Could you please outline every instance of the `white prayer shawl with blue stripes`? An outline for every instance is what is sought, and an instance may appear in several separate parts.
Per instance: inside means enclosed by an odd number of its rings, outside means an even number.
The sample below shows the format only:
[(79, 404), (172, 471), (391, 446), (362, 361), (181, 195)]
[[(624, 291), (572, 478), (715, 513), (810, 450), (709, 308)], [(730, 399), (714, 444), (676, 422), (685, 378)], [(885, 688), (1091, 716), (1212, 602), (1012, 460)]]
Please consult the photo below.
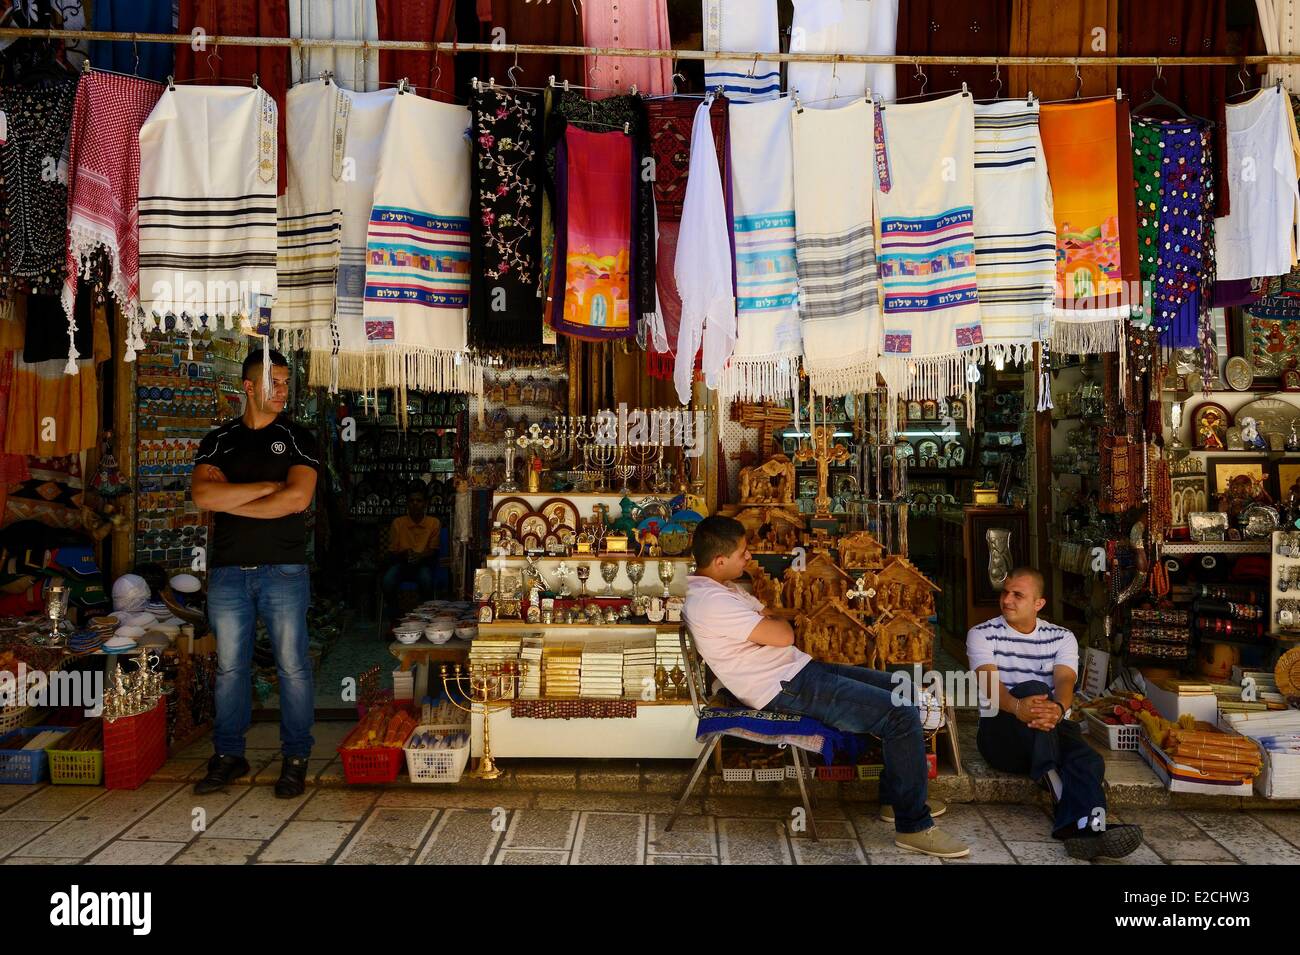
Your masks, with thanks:
[(737, 287), (737, 338), (732, 358), (722, 378), (722, 393), (746, 401), (783, 400), (796, 392), (801, 341), (799, 314), (791, 119), (792, 103), (788, 97), (765, 102), (731, 105), (729, 115), (732, 158), (733, 222)]
[(972, 671), (992, 663), (997, 669), (999, 681), (1009, 689), (1023, 682), (1038, 680), (1054, 687), (1053, 672), (1055, 666), (1066, 666), (1079, 673), (1079, 655), (1077, 639), (1070, 630), (1038, 619), (1035, 631), (1025, 634), (1013, 628), (1002, 615), (969, 629), (967, 640), (968, 665)]
[[(704, 51), (779, 52), (779, 26), (776, 0), (703, 0), (704, 34)], [(721, 90), (732, 103), (754, 102), (778, 97), (781, 89), (780, 64), (774, 61), (756, 61), (751, 57), (747, 59), (705, 59), (705, 88), (710, 91)]]
[(986, 357), (1019, 363), (1032, 358), (1032, 342), (1047, 339), (1054, 296), (1056, 241), (1051, 189), (1038, 123), (1039, 105), (1020, 99), (975, 105), (975, 250), (980, 313)]

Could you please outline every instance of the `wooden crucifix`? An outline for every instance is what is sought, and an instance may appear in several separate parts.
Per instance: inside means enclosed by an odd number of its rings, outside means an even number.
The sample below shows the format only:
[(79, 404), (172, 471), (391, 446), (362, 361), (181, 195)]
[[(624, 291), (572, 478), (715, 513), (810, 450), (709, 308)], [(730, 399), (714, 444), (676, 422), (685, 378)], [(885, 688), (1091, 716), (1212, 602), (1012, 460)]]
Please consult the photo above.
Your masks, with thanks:
[(829, 487), (829, 468), (832, 463), (842, 463), (850, 458), (850, 451), (842, 444), (832, 444), (833, 428), (825, 425), (817, 425), (813, 430), (810, 444), (801, 446), (796, 453), (796, 459), (802, 463), (813, 461), (817, 464), (818, 482), (818, 492), (815, 502), (817, 519), (831, 518)]

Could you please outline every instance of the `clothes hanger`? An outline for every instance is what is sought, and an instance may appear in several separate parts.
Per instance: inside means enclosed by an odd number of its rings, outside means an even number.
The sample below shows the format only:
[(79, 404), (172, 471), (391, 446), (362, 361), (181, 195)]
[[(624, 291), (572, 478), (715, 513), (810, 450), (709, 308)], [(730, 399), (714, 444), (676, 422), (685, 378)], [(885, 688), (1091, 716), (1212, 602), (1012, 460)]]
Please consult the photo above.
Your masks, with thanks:
[(1163, 82), (1163, 68), (1157, 59), (1151, 90), (1153, 95), (1143, 103), (1131, 110), (1131, 115), (1138, 116), (1145, 116), (1148, 108), (1164, 106), (1171, 109), (1184, 119), (1201, 123), (1209, 127), (1216, 126), (1213, 122), (1203, 117), (1188, 113), (1182, 108), (1169, 100), (1158, 91), (1157, 84)]
[[(923, 96), (927, 96), (931, 95), (939, 97), (954, 95), (959, 95), (967, 97), (973, 95), (969, 92), (967, 83), (963, 81), (960, 88), (929, 93), (925, 93), (907, 97), (902, 97), (892, 101), (893, 104), (918, 99)], [(883, 112), (891, 104), (881, 103), (877, 105)]]

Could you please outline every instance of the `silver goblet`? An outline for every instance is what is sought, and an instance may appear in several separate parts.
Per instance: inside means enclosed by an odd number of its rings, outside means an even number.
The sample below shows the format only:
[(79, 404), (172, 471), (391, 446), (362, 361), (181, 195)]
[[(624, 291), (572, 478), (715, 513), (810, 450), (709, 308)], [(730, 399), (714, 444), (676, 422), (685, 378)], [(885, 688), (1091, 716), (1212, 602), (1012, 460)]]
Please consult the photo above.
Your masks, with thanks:
[(643, 561), (639, 560), (631, 560), (626, 563), (626, 575), (633, 585), (633, 591), (632, 595), (635, 600), (639, 595), (639, 583), (643, 577), (645, 572), (645, 566)]
[(675, 575), (675, 565), (671, 561), (664, 559), (660, 559), (658, 565), (658, 574), (659, 578), (664, 585), (662, 597), (666, 599), (671, 595), (669, 586), (673, 580)]
[(590, 566), (584, 563), (577, 565), (576, 574), (581, 586), (580, 601), (585, 604), (587, 596), (587, 582), (590, 577)]
[(604, 597), (611, 597), (615, 596), (615, 592), (613, 588), (613, 581), (617, 578), (619, 571), (619, 566), (617, 562), (613, 561), (601, 561), (599, 567), (600, 573), (602, 578), (606, 583), (606, 587), (603, 593)]

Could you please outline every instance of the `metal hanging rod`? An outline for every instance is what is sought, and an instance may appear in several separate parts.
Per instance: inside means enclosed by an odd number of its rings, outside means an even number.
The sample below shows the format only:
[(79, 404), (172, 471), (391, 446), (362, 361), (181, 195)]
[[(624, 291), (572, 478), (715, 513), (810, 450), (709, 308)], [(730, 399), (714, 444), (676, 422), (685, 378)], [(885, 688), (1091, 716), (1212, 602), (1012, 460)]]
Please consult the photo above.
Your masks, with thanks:
[[(506, 44), (387, 40), (352, 40), (208, 35), (202, 39), (209, 47), (240, 46), (299, 49), (324, 48), (455, 53), (505, 53), (689, 60), (730, 59), (775, 62), (861, 63), (939, 66), (1048, 66), (1077, 67), (1120, 66), (1237, 66), (1276, 64), (1300, 65), (1300, 54), (1235, 56), (1009, 56), (876, 55), (843, 53), (786, 53), (774, 52), (632, 49), (530, 44)], [(30, 28), (0, 28), (0, 38), (27, 38), (75, 41), (82, 40), (164, 43), (178, 45), (194, 43), (192, 35), (80, 30), (61, 30)]]

